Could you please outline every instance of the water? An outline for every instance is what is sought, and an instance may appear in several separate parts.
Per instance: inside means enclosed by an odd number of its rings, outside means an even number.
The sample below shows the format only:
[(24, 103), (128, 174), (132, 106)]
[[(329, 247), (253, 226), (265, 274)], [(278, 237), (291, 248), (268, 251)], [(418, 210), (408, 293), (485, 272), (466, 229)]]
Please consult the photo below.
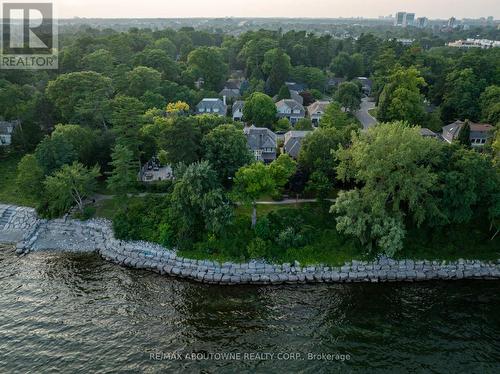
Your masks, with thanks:
[[(380, 372), (491, 373), (500, 371), (500, 282), (491, 281), (438, 282), (413, 284), (369, 284), (254, 287), (249, 286), (233, 288), (207, 286), (115, 266), (94, 255), (39, 253), (20, 258), (4, 247), (0, 252), (0, 372), (12, 373), (79, 372), (182, 372), (227, 373), (284, 372), (320, 373), (341, 372)], [(274, 354), (273, 359), (263, 360), (183, 360), (155, 360), (150, 357), (153, 353), (167, 354), (176, 351), (182, 355), (193, 352), (202, 354), (247, 353)], [(339, 353), (338, 360), (308, 360), (308, 353)]]

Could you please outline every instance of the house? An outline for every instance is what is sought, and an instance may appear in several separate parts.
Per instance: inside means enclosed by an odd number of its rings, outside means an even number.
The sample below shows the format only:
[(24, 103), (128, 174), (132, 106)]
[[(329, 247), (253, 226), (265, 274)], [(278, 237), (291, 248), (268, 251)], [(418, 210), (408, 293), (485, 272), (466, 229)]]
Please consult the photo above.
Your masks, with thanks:
[(360, 83), (361, 83), (362, 89), (362, 93), (367, 96), (369, 96), (371, 95), (372, 87), (372, 81), (369, 79), (365, 77), (358, 77), (354, 79)]
[(346, 78), (338, 77), (331, 77), (333, 78), (329, 78), (327, 82), (327, 90), (336, 90), (340, 84), (346, 81)]
[(482, 124), (470, 123), (470, 143), (472, 147), (480, 147), (484, 146), (488, 139), (493, 138), (493, 134), (494, 126), (487, 124)]
[(453, 123), (446, 126), (442, 127), (442, 136), (445, 141), (449, 143), (451, 143), (458, 138), (460, 131), (464, 124), (465, 123), (459, 120)]
[(317, 101), (315, 102), (309, 106), (307, 108), (308, 115), (312, 122), (313, 126), (318, 126), (320, 121), (326, 110), (326, 107), (331, 103), (328, 101)]
[(293, 126), (295, 124), (302, 118), (305, 118), (305, 110), (303, 105), (292, 99), (284, 99), (276, 103), (277, 113), (277, 117), (281, 119), (282, 118), (287, 118)]
[(222, 116), (226, 116), (227, 112), (227, 106), (225, 101), (217, 98), (204, 98), (201, 102), (197, 104), (196, 109), (196, 114), (214, 114)]
[(267, 128), (259, 128), (252, 125), (252, 126), (244, 128), (244, 133), (247, 139), (247, 143), (250, 150), (254, 156), (257, 161), (261, 161), (266, 163), (270, 163), (276, 159), (277, 139), (276, 135), (272, 131)]
[(288, 88), (291, 91), (295, 91), (298, 93), (302, 92), (307, 90), (307, 86), (305, 84), (293, 82), (285, 82), (285, 84)]
[[(483, 147), (487, 140), (493, 136), (493, 132), (494, 126), (487, 124), (480, 124), (469, 122), (470, 129), (470, 133), (469, 138), (471, 146), (476, 147)], [(457, 139), (463, 126), (464, 126), (465, 122), (458, 120), (453, 123), (443, 127), (442, 130), (442, 136), (444, 140), (450, 143)]]
[(243, 109), (245, 102), (241, 100), (238, 100), (234, 102), (232, 106), (232, 117), (234, 121), (242, 121), (243, 117)]
[(301, 147), (302, 141), (307, 135), (311, 133), (311, 131), (290, 131), (285, 134), (284, 141), (284, 145), (283, 149), (286, 154), (291, 155), (289, 156), (297, 160)]
[(433, 138), (440, 140), (442, 140), (441, 136), (438, 134), (427, 128), (421, 128), (420, 131), (422, 137)]
[(12, 136), (16, 127), (20, 125), (20, 121), (0, 121), (0, 146), (9, 146), (12, 142)]
[(226, 99), (234, 101), (235, 100), (240, 98), (241, 96), (239, 88), (224, 88), (219, 92), (219, 96), (223, 98), (226, 97)]

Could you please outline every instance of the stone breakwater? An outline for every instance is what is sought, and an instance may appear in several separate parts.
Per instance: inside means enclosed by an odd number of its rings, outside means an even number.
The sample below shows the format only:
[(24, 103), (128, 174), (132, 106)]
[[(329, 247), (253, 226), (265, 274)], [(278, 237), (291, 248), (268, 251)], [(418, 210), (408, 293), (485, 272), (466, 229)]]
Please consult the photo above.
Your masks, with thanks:
[(153, 271), (163, 275), (168, 275), (210, 284), (230, 285), (247, 284), (264, 284), (338, 282), (371, 282), (475, 279), (500, 279), (500, 261), (492, 262), (461, 260), (450, 263), (443, 263), (436, 261), (395, 260), (387, 258), (380, 258), (370, 262), (354, 260), (337, 267), (320, 265), (314, 266), (302, 266), (298, 263), (277, 265), (256, 261), (241, 264), (232, 262), (220, 263), (214, 261), (189, 259), (178, 256), (175, 250), (170, 250), (154, 243), (124, 241), (116, 239), (113, 232), (111, 222), (101, 219), (96, 219), (83, 222), (69, 219), (45, 220), (38, 218), (34, 210), (29, 208), (0, 205), (0, 243), (16, 243), (16, 251), (20, 256), (33, 251), (49, 250), (81, 252), (96, 252), (106, 259), (119, 265)]

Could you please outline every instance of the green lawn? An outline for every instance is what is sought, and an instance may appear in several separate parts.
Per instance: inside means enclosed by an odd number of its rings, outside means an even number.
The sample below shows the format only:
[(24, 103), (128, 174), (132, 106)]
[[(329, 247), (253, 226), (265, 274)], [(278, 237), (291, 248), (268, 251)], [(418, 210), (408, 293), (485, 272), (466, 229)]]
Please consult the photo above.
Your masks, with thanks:
[(26, 206), (34, 207), (38, 204), (35, 199), (25, 197), (22, 192), (18, 188), (16, 183), (17, 169), (17, 165), (21, 157), (16, 155), (11, 155), (4, 158), (0, 159), (0, 203), (12, 204)]

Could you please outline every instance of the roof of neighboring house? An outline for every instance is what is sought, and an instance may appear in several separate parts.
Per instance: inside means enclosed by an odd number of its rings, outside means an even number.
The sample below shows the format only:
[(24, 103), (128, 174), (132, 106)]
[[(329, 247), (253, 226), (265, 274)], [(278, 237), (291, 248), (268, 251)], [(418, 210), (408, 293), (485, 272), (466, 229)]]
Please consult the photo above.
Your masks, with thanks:
[(265, 148), (271, 148), (275, 149), (277, 145), (277, 138), (276, 134), (267, 128), (256, 127), (252, 125), (252, 126), (244, 128), (244, 133), (246, 136), (248, 145), (251, 150), (257, 150)]
[(245, 101), (239, 100), (238, 100), (233, 103), (232, 110), (233, 114), (237, 111), (239, 110), (242, 111), (245, 103)]
[(329, 86), (336, 86), (346, 81), (346, 78), (340, 77), (333, 77), (328, 79), (327, 84)]
[(470, 123), (470, 128), (471, 132), (489, 132), (493, 130), (494, 128), (492, 125), (488, 124), (484, 124)]
[(11, 135), (14, 130), (16, 126), (20, 124), (20, 121), (16, 121), (0, 121), (0, 134), (5, 135)]
[(328, 101), (316, 101), (307, 107), (307, 108), (309, 115), (311, 115), (319, 113), (324, 113), (326, 109), (326, 107), (331, 103)]
[(289, 108), (292, 110), (300, 110), (301, 112), (305, 112), (305, 110), (302, 104), (301, 104), (295, 100), (291, 99), (284, 99), (276, 103), (276, 106), (278, 109), (284, 106), (288, 107)]
[(456, 138), (459, 134), (460, 130), (464, 124), (464, 122), (458, 120), (450, 124), (443, 127), (442, 128), (443, 137), (444, 137), (448, 140), (452, 140)]
[(239, 89), (225, 88), (219, 92), (219, 96), (224, 97), (222, 96), (226, 96), (228, 98), (238, 98), (242, 95), (240, 95), (240, 91)]
[(203, 100), (198, 103), (196, 107), (198, 111), (203, 108), (205, 112), (207, 109), (211, 109), (212, 112), (214, 108), (218, 108), (221, 113), (225, 114), (227, 111), (227, 107), (221, 99), (215, 98), (204, 98)]
[(229, 79), (225, 82), (224, 86), (225, 88), (230, 89), (240, 89), (242, 81), (239, 79)]
[(304, 98), (300, 95), (298, 91), (294, 90), (290, 90), (290, 95), (291, 99), (296, 101), (302, 105), (303, 105), (304, 101)]
[(427, 128), (421, 128), (420, 131), (421, 135), (425, 137), (438, 137), (438, 134), (437, 134), (431, 130)]
[(301, 148), (302, 139), (312, 132), (310, 131), (290, 131), (285, 134), (284, 141), (284, 149), (287, 154), (294, 158), (297, 158)]
[(298, 92), (302, 92), (306, 90), (308, 86), (302, 83), (292, 82), (285, 82), (285, 84), (288, 88), (289, 90), (293, 90)]

